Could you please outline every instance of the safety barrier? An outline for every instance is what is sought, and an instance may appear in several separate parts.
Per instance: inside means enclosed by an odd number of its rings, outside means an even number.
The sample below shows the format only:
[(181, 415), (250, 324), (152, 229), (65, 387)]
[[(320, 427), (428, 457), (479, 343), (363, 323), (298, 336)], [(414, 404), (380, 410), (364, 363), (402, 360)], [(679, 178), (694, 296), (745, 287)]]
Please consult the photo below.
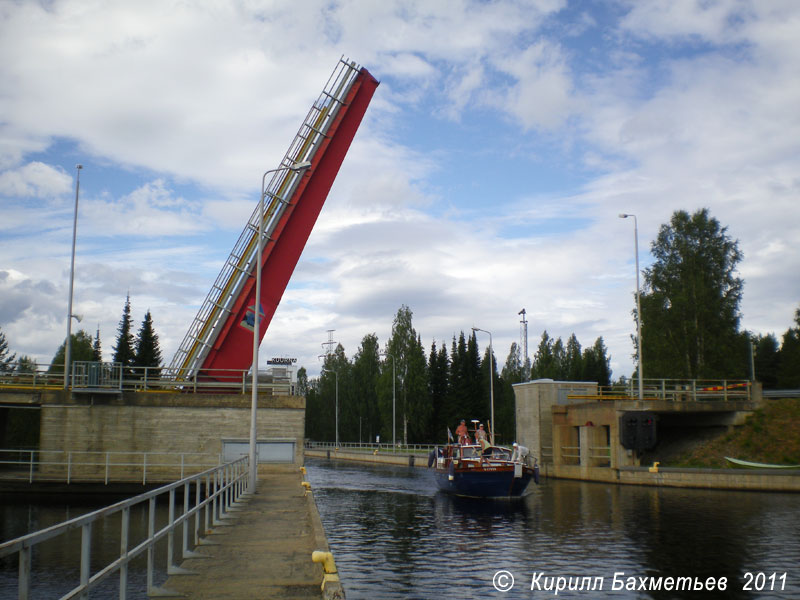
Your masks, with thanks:
[(12, 479), (27, 480), (29, 484), (38, 481), (73, 483), (104, 482), (139, 482), (143, 485), (154, 482), (172, 481), (222, 464), (222, 455), (216, 454), (155, 452), (83, 451), (21, 449), (0, 449), (0, 478), (7, 480)]
[(352, 442), (341, 442), (337, 444), (333, 442), (319, 442), (306, 440), (305, 447), (311, 449), (329, 449), (338, 450), (360, 451), (372, 453), (377, 452), (426, 454), (437, 447), (436, 445), (424, 444), (398, 444), (393, 446), (391, 443), (387, 444), (366, 443)]
[[(643, 379), (643, 400), (658, 400), (679, 402), (686, 401), (707, 401), (711, 400), (734, 401), (752, 401), (752, 382), (745, 380), (702, 380), (680, 379)], [(604, 387), (599, 387), (597, 395), (575, 395), (571, 394), (567, 397), (572, 400), (602, 401), (625, 400), (636, 400), (638, 396), (638, 382), (635, 378), (628, 380), (627, 384)]]
[[(87, 598), (89, 591), (114, 574), (119, 572), (119, 599), (126, 600), (128, 593), (128, 565), (134, 559), (146, 551), (147, 559), (147, 595), (165, 595), (169, 592), (156, 586), (154, 580), (156, 543), (167, 537), (167, 574), (183, 572), (176, 563), (175, 535), (178, 527), (182, 528), (181, 558), (189, 558), (194, 555), (189, 549), (189, 531), (193, 517), (194, 546), (202, 543), (202, 538), (212, 527), (221, 524), (234, 504), (245, 494), (248, 477), (248, 456), (239, 459), (76, 518), (0, 544), (0, 558), (15, 554), (19, 554), (18, 599), (30, 598), (33, 549), (39, 544), (76, 529), (81, 529), (79, 584), (60, 599)], [(92, 530), (94, 523), (121, 512), (120, 555), (95, 573), (91, 573), (92, 555)], [(130, 508), (147, 502), (148, 534), (145, 540), (130, 549)], [(158, 498), (166, 493), (169, 498), (169, 516), (165, 526), (156, 530), (156, 503)], [(183, 511), (176, 516), (176, 491), (183, 489)], [(194, 506), (189, 506), (191, 485), (194, 485)], [(201, 500), (201, 486), (206, 492)]]
[[(252, 390), (250, 371), (239, 369), (200, 369), (187, 379), (176, 378), (164, 368), (150, 367), (124, 367), (119, 363), (106, 363), (86, 361), (73, 361), (71, 365), (71, 391), (82, 393), (119, 393), (127, 391), (170, 392), (209, 392), (250, 394)], [(0, 388), (15, 389), (64, 389), (64, 365), (17, 363), (9, 365), (6, 370), (0, 372)], [(276, 395), (290, 395), (294, 392), (292, 383), (288, 379), (268, 380), (272, 376), (259, 371), (258, 390)]]

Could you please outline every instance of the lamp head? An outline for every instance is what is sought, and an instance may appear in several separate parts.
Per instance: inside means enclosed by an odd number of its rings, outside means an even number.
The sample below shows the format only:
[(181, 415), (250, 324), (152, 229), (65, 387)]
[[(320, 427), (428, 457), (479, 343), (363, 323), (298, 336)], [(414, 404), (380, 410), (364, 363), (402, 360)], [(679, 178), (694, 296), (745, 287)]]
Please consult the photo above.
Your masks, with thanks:
[(623, 213), (618, 214), (619, 218), (626, 218), (630, 216), (630, 215)]

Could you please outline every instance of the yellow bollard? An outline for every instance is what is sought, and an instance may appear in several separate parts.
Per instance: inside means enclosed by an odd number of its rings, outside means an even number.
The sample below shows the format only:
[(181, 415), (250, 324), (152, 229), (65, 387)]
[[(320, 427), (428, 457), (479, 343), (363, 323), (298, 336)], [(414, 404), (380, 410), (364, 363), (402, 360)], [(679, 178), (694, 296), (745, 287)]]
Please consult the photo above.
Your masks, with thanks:
[(326, 583), (331, 582), (339, 583), (339, 578), (333, 556), (331, 552), (315, 551), (312, 554), (312, 562), (317, 563), (321, 563), (323, 567), (323, 572), (324, 574), (321, 588), (324, 593)]
[(306, 475), (307, 472), (305, 467), (301, 465), (300, 470), (303, 475)]
[(311, 484), (308, 482), (304, 481), (303, 480), (302, 485), (304, 488), (304, 497), (308, 495), (311, 491)]
[(661, 463), (659, 462), (654, 462), (652, 466), (649, 468), (649, 472), (652, 473), (657, 473), (659, 472), (658, 465)]

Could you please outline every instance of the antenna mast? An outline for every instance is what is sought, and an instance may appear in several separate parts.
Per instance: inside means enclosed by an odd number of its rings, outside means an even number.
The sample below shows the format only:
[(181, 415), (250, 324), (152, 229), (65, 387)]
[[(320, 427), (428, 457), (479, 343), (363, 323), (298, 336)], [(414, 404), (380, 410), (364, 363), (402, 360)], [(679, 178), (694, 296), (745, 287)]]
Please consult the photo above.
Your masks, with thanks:
[[(521, 344), (523, 348), (523, 366), (528, 367), (528, 331), (527, 327), (528, 323), (526, 319), (526, 311), (524, 307), (517, 315), (522, 315), (520, 334)], [(525, 369), (524, 381), (528, 381), (530, 373), (528, 368)]]

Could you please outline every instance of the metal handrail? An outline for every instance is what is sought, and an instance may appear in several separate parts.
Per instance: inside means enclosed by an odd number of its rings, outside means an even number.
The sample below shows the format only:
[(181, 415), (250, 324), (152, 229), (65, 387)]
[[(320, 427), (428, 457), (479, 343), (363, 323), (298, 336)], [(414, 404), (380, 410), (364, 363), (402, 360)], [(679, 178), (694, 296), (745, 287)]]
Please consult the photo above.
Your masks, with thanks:
[[(714, 399), (731, 400), (750, 400), (752, 396), (752, 382), (744, 379), (662, 379), (645, 379), (643, 383), (644, 400), (682, 401), (705, 401)], [(579, 399), (593, 399), (608, 400), (627, 399), (636, 400), (638, 395), (634, 387), (632, 379), (625, 385), (604, 386), (598, 387), (596, 395), (569, 394), (568, 398)]]
[(11, 469), (20, 472), (24, 469), (27, 473), (27, 482), (40, 481), (63, 481), (68, 484), (75, 482), (129, 482), (134, 481), (147, 485), (149, 475), (151, 480), (164, 481), (151, 474), (158, 469), (172, 469), (173, 473), (178, 470), (181, 479), (185, 477), (187, 472), (202, 471), (222, 464), (222, 455), (184, 452), (85, 451), (24, 449), (0, 449), (0, 468)]
[[(155, 544), (167, 537), (167, 574), (175, 573), (178, 567), (175, 563), (175, 530), (182, 525), (182, 558), (188, 558), (192, 555), (188, 548), (189, 520), (194, 516), (194, 545), (198, 544), (211, 527), (220, 524), (233, 504), (239, 500), (246, 491), (249, 457), (245, 456), (237, 460), (208, 470), (59, 524), (4, 542), (0, 546), (0, 558), (19, 553), (18, 597), (28, 599), (31, 591), (32, 550), (38, 544), (79, 528), (82, 532), (81, 541), (79, 584), (59, 599), (87, 598), (89, 591), (114, 573), (119, 572), (119, 600), (127, 599), (127, 579), (129, 563), (142, 553), (147, 552), (147, 591), (149, 595), (165, 593), (154, 584)], [(95, 573), (91, 574), (91, 533), (94, 522), (122, 512), (120, 556)], [(133, 548), (129, 548), (130, 518), (131, 507), (148, 502), (148, 537)], [(169, 494), (169, 515), (167, 524), (156, 532), (155, 525), (156, 501), (162, 494)], [(175, 491), (183, 487), (184, 508), (180, 515), (175, 515)], [(195, 484), (195, 502), (193, 507), (189, 507), (190, 484)], [(201, 500), (200, 485), (205, 484), (205, 498)], [(201, 528), (201, 510), (204, 514), (204, 528)]]
[[(118, 363), (104, 363), (85, 361), (72, 361), (71, 366), (72, 391), (91, 392), (121, 392), (125, 391), (178, 392), (196, 391), (250, 394), (252, 390), (252, 382), (249, 369), (200, 369), (190, 378), (179, 381), (167, 375), (164, 367), (123, 367)], [(7, 370), (0, 372), (0, 389), (63, 389), (63, 364), (53, 365), (46, 364), (30, 366), (11, 364)], [(266, 382), (259, 376), (258, 390), (278, 395), (292, 395), (292, 385), (290, 381)]]
[(438, 446), (434, 444), (398, 444), (393, 447), (391, 443), (385, 444), (358, 442), (342, 442), (338, 443), (332, 442), (319, 442), (306, 439), (305, 448), (312, 449), (344, 449), (356, 451), (371, 452), (377, 451), (382, 452), (399, 452), (426, 453), (435, 449)]

